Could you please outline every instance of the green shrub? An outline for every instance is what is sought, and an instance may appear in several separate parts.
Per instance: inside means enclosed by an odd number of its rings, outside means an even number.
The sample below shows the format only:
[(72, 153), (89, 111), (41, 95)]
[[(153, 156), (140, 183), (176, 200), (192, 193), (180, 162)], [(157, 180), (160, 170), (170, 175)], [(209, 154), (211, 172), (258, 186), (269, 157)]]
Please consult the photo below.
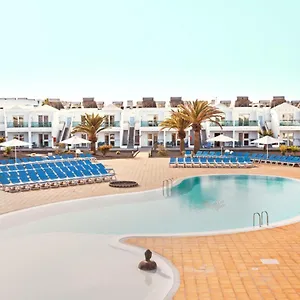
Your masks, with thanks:
[(164, 146), (163, 145), (159, 145), (158, 148), (158, 155), (164, 157), (168, 155), (168, 153)]
[(108, 152), (109, 152), (112, 147), (111, 145), (105, 145), (107, 144), (100, 146), (98, 149), (102, 154), (104, 157), (107, 153)]
[(6, 147), (4, 151), (4, 153), (8, 154), (8, 155), (12, 152), (12, 148), (10, 147)]
[(280, 148), (279, 148), (282, 155), (286, 155), (284, 154), (288, 151), (288, 147), (285, 145), (281, 145)]
[(290, 149), (291, 152), (294, 153), (298, 152), (299, 151), (299, 147), (295, 146), (291, 146)]

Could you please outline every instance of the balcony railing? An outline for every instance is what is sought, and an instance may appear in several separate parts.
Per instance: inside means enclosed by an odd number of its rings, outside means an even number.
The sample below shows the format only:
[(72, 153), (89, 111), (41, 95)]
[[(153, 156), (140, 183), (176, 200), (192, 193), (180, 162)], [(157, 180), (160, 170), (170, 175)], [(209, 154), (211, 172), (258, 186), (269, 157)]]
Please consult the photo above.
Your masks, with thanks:
[[(258, 121), (256, 120), (240, 120), (236, 121), (224, 120), (225, 121), (221, 121), (220, 123), (222, 127), (231, 126), (258, 126)], [(210, 125), (212, 127), (219, 127), (219, 125), (215, 123), (211, 122)]]
[(7, 127), (10, 128), (19, 128), (28, 127), (28, 122), (18, 122), (20, 123), (14, 122), (7, 122)]
[(288, 121), (280, 121), (280, 126), (300, 126), (300, 121), (292, 120)]
[(238, 120), (240, 121), (235, 121), (235, 126), (258, 126), (258, 121), (256, 120)]
[[(232, 126), (235, 124), (233, 124), (234, 122), (232, 121), (227, 120), (219, 122), (222, 127), (228, 126)], [(215, 123), (211, 122), (210, 125), (210, 126), (214, 127), (218, 126), (216, 127), (219, 127), (219, 125)]]
[(141, 121), (141, 127), (158, 127), (162, 121), (155, 121), (149, 120), (151, 121)]
[(31, 127), (37, 128), (46, 127), (52, 127), (52, 123), (50, 122), (31, 122)]
[[(120, 121), (116, 121), (112, 122), (108, 122), (102, 124), (106, 126), (104, 127), (120, 127)], [(83, 123), (78, 121), (76, 122), (72, 122), (72, 127), (76, 127), (76, 126), (81, 124)]]
[(105, 127), (120, 127), (120, 121), (116, 121), (112, 122), (106, 122), (104, 123)]

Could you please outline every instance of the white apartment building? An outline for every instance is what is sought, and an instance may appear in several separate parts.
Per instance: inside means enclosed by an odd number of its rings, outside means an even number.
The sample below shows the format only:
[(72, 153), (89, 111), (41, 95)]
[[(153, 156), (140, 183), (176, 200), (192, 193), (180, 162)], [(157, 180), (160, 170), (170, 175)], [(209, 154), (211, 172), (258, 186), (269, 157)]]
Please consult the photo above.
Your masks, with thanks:
[[(183, 103), (180, 97), (172, 97), (169, 102), (161, 101), (156, 101), (152, 98), (145, 98), (134, 105), (132, 101), (127, 101), (126, 105), (119, 101), (106, 105), (102, 102), (94, 103), (93, 98), (87, 98), (86, 102), (76, 104), (63, 102), (54, 98), (56, 105), (59, 101), (60, 109), (47, 105), (42, 105), (42, 101), (31, 99), (0, 98), (0, 135), (9, 139), (16, 137), (32, 144), (32, 147), (46, 147), (53, 148), (56, 144), (70, 136), (73, 128), (81, 123), (85, 114), (97, 114), (108, 117), (108, 128), (100, 132), (98, 136), (98, 145), (109, 144), (116, 148), (151, 147), (157, 143), (169, 148), (179, 146), (179, 141), (175, 130), (161, 129), (160, 124), (163, 120), (170, 116), (171, 109), (175, 109), (178, 104)], [(202, 140), (205, 144), (206, 139), (213, 137), (222, 133), (237, 140), (234, 147), (246, 147), (253, 146), (250, 142), (259, 137), (259, 130), (265, 128), (272, 130), (275, 137), (279, 137), (288, 145), (295, 145), (300, 146), (300, 111), (297, 100), (291, 103), (285, 102), (272, 107), (271, 101), (263, 100), (244, 107), (234, 106), (230, 100), (224, 100), (217, 104), (211, 101), (211, 104), (217, 106), (224, 114), (224, 118), (221, 122), (222, 128), (210, 122), (203, 123)], [(193, 131), (189, 128), (187, 132), (186, 144), (192, 148), (194, 141)], [(84, 138), (88, 138), (85, 134), (76, 133)], [(244, 101), (245, 99), (248, 97), (239, 97)], [(82, 148), (88, 145), (81, 145)]]

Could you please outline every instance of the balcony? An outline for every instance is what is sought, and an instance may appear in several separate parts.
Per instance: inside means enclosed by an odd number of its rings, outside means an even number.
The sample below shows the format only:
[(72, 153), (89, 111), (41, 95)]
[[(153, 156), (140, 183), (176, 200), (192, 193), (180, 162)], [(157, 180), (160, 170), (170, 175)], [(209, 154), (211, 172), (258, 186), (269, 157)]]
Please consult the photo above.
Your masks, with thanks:
[(120, 127), (120, 121), (116, 121), (112, 122), (106, 122), (104, 123), (105, 127)]
[[(234, 122), (232, 121), (227, 120), (227, 121), (225, 120), (220, 122), (219, 122), (222, 127), (231, 126), (235, 125), (234, 124)], [(211, 122), (210, 125), (210, 126), (215, 127), (219, 127), (219, 125), (215, 123)]]
[(162, 121), (155, 121), (149, 120), (151, 121), (141, 121), (141, 127), (158, 127)]
[(300, 121), (292, 120), (288, 121), (280, 121), (280, 126), (300, 126)]
[(46, 128), (52, 127), (52, 123), (50, 122), (31, 122), (31, 127), (37, 128), (41, 128), (48, 127)]
[[(120, 121), (115, 121), (113, 122), (106, 122), (102, 124), (106, 127), (120, 127)], [(72, 122), (72, 127), (76, 127), (77, 125), (81, 125), (82, 123), (83, 122), (76, 121), (74, 122)]]
[(76, 127), (78, 125), (82, 124), (82, 122), (78, 121), (74, 121), (76, 122), (72, 122), (72, 127)]
[(258, 126), (258, 121), (256, 120), (238, 120), (240, 121), (235, 121), (235, 126)]
[(7, 122), (7, 128), (21, 128), (28, 127), (28, 122), (18, 122), (20, 123), (14, 122)]

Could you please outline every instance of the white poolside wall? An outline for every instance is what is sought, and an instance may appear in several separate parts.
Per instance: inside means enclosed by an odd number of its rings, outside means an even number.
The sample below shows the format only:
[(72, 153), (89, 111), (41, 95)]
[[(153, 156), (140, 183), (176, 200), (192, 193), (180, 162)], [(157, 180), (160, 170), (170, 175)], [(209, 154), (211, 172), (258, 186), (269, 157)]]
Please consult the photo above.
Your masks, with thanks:
[[(59, 134), (67, 120), (71, 120), (73, 127), (81, 121), (81, 117), (86, 113), (90, 114), (94, 113), (103, 116), (109, 116), (110, 123), (110, 127), (100, 132), (98, 136), (98, 142), (103, 143), (107, 141), (116, 147), (127, 148), (127, 141), (124, 135), (128, 134), (130, 126), (134, 125), (134, 145), (140, 147), (148, 147), (156, 140), (166, 146), (168, 146), (177, 139), (176, 130), (162, 130), (157, 124), (170, 116), (171, 108), (167, 103), (165, 107), (147, 108), (126, 108), (122, 109), (110, 104), (101, 109), (91, 108), (74, 108), (58, 110), (48, 106), (40, 106), (40, 100), (28, 99), (10, 99), (4, 100), (0, 98), (0, 135), (10, 139), (16, 136), (22, 136), (23, 139), (39, 147), (43, 145), (47, 147), (54, 147), (58, 140)], [(208, 139), (222, 133), (238, 140), (242, 146), (252, 145), (251, 141), (258, 138), (258, 131), (260, 128), (260, 124), (267, 125), (269, 129), (273, 130), (274, 136), (283, 139), (288, 144), (300, 145), (300, 109), (287, 103), (284, 103), (273, 108), (267, 107), (227, 107), (221, 104), (216, 105), (224, 114), (226, 124), (222, 129), (207, 122), (203, 124), (203, 133)], [(189, 128), (186, 133), (186, 141), (189, 145), (193, 145), (193, 132)], [(245, 117), (254, 122), (241, 126), (238, 119)], [(47, 121), (52, 126), (39, 126), (40, 118)], [(23, 126), (15, 126), (16, 117), (19, 123), (23, 122)]]

